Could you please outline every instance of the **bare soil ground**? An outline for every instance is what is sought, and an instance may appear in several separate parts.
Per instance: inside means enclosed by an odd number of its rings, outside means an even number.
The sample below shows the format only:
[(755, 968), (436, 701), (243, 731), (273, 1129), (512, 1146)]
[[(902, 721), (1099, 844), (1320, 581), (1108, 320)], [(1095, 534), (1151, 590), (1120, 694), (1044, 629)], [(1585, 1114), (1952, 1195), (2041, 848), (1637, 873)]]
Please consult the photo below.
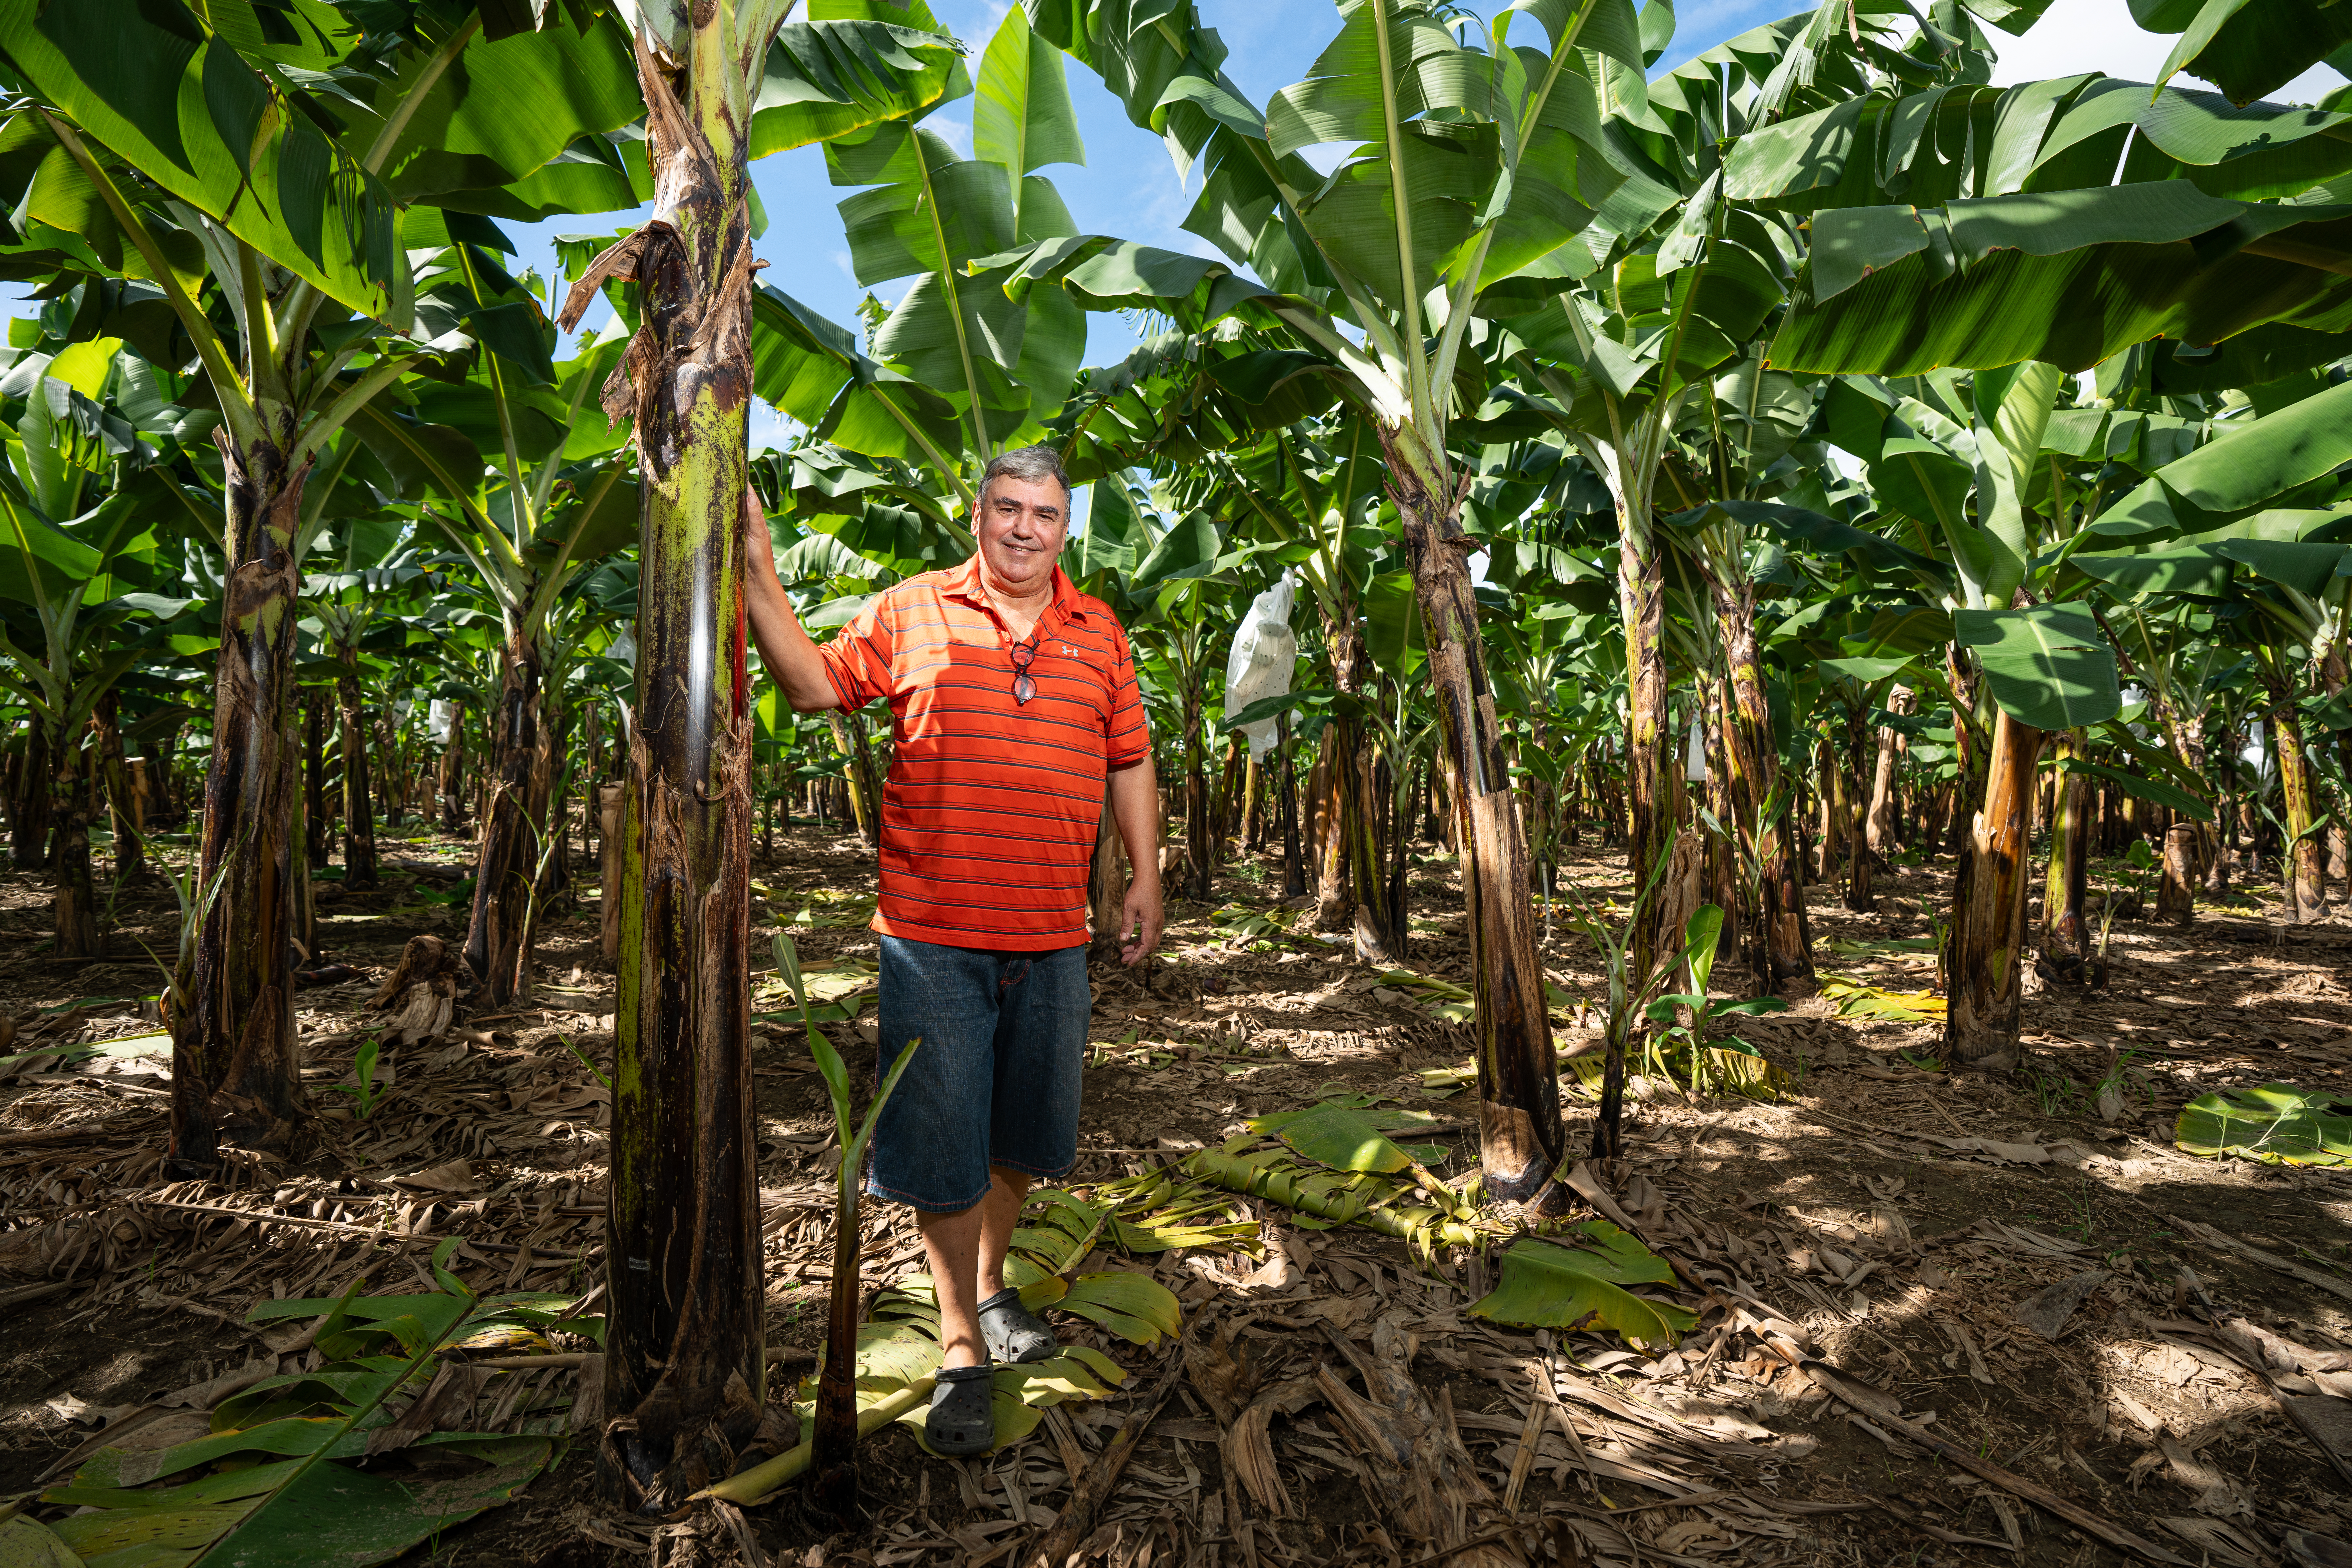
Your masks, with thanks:
[[(1693, 1101), (1644, 1079), (1613, 1207), (1680, 1271), (1701, 1328), (1656, 1356), (1594, 1333), (1524, 1333), (1467, 1312), (1496, 1277), (1490, 1258), (1414, 1259), (1404, 1244), (1353, 1227), (1302, 1230), (1284, 1209), (1236, 1197), (1262, 1247), (1108, 1261), (1153, 1270), (1216, 1328), (1101, 1515), (1089, 1562), (1232, 1564), (1464, 1561), (1661, 1563), (2333, 1563), (2352, 1531), (2352, 1482), (2325, 1445), (2352, 1451), (2352, 1178), (2187, 1156), (2171, 1144), (2179, 1107), (2208, 1089), (2279, 1081), (2352, 1091), (2352, 929), (2282, 927), (2263, 888), (2178, 929), (2119, 921), (2104, 988), (2038, 987), (2025, 1004), (2031, 1065), (2011, 1079), (1955, 1079), (1930, 1069), (1932, 1019), (1842, 1017), (1822, 995), (1743, 1027), (1782, 1075), (1778, 1099)], [(125, 1057), (0, 1082), (0, 1499), (24, 1492), (123, 1414), (269, 1354), (244, 1317), (258, 1300), (413, 1284), (435, 1237), (467, 1237), (457, 1270), (474, 1288), (580, 1288), (599, 1278), (608, 1097), (583, 1060), (609, 1052), (612, 1001), (593, 897), (543, 925), (535, 1003), (392, 1057), (388, 1098), (362, 1121), (349, 1090), (360, 1007), (414, 933), (462, 936), (463, 903), (426, 901), (470, 872), (468, 845), (386, 835), (383, 892), (321, 891), (319, 963), (351, 963), (363, 977), (299, 996), (317, 1120), (297, 1158), (247, 1154), (222, 1184), (165, 1183), (163, 1063)], [(1279, 868), (1246, 855), (1220, 872), (1217, 904), (1175, 906), (1162, 957), (1142, 974), (1099, 969), (1078, 1186), (1159, 1165), (1341, 1088), (1444, 1117), (1470, 1104), (1423, 1073), (1467, 1065), (1469, 1031), (1307, 933), (1235, 935), (1217, 910), (1276, 908)], [(788, 1499), (750, 1516), (762, 1554), (804, 1563), (1015, 1563), (1167, 1355), (1068, 1325), (1131, 1371), (1127, 1392), (982, 1461), (929, 1460), (895, 1427), (863, 1449), (868, 1525), (828, 1538)], [(1324, 1370), (1345, 1382), (1384, 1321), (1402, 1333), (1413, 1379), (1466, 1448), (1492, 1497), (1455, 1532), (1416, 1541), (1398, 1517), (1396, 1479), (1311, 1397), (1271, 1420), (1276, 1489), (1234, 1471), (1229, 1406)], [(133, 1036), (174, 940), (174, 904), (161, 886), (121, 897), (107, 962), (68, 964), (47, 954), (47, 888), (14, 872), (0, 879), (0, 1004), (27, 1044)], [(834, 1142), (823, 1086), (780, 1028), (756, 1053), (771, 1344), (813, 1347), (821, 1337)], [(740, 1560), (732, 1536), (667, 1532), (603, 1505), (582, 1441), (517, 1501), (438, 1539), (432, 1562), (563, 1565)], [(1925, 989), (1933, 963), (1881, 944), (1926, 935), (1949, 900), (1944, 869), (1895, 868), (1868, 914), (1810, 889), (1822, 967), (1899, 992)], [(825, 919), (873, 886), (864, 846), (799, 826), (758, 868), (757, 943), (805, 911)], [(1469, 984), (1459, 901), (1448, 858), (1423, 851), (1414, 879), (1412, 972)], [(870, 1289), (920, 1263), (905, 1215), (870, 1208), (864, 1277)], [(1544, 956), (1570, 996), (1603, 994), (1591, 944), (1562, 922)], [(794, 928), (804, 960), (872, 955), (872, 934), (849, 923)], [(1588, 898), (1623, 887), (1621, 856), (1588, 848), (1567, 869)], [(2039, 1332), (2014, 1308), (2071, 1280), (2079, 1302)], [(860, 1074), (873, 1066), (866, 1026), (827, 1026)], [(1475, 1165), (1475, 1130), (1456, 1124), (1445, 1174)], [(1591, 1103), (1570, 1095), (1570, 1146), (1590, 1141)]]

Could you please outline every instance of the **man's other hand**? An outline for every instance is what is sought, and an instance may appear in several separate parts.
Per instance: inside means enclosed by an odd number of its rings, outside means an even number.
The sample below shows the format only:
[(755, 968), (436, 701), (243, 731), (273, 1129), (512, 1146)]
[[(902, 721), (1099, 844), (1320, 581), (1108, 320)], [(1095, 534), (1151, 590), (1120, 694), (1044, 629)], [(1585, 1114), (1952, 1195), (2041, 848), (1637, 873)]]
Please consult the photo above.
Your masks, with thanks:
[(1122, 962), (1133, 967), (1156, 949), (1163, 931), (1164, 921), (1161, 890), (1155, 881), (1149, 884), (1139, 881), (1130, 884), (1125, 897), (1120, 927), (1122, 936), (1139, 931), (1139, 935), (1121, 948)]

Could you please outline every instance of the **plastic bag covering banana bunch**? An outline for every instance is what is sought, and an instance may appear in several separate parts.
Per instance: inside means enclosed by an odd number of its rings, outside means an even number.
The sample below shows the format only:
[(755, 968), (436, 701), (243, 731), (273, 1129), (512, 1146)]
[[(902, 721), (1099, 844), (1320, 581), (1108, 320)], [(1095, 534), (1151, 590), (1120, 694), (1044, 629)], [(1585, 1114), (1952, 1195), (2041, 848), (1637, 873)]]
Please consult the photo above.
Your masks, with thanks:
[[(1296, 636), (1288, 624), (1296, 593), (1291, 574), (1287, 571), (1272, 587), (1256, 596), (1235, 636), (1228, 661), (1225, 710), (1229, 718), (1266, 699), (1289, 693), (1297, 650)], [(1243, 727), (1254, 757), (1262, 758), (1276, 744), (1277, 721), (1270, 718)]]

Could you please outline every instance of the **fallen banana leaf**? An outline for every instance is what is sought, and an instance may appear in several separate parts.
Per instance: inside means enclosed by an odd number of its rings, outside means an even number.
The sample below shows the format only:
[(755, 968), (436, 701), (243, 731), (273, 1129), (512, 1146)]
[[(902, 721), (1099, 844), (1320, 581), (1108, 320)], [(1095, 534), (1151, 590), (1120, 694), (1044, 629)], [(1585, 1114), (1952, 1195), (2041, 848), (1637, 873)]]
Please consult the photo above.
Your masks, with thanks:
[(2210, 1157), (2231, 1156), (2294, 1165), (2335, 1166), (2352, 1164), (2352, 1100), (2334, 1091), (2301, 1089), (2275, 1082), (2251, 1089), (2209, 1092), (2192, 1100), (2180, 1111), (2176, 1127), (2177, 1145), (2188, 1152)]
[[(405, 1476), (338, 1463), (366, 1455), (373, 1436), (394, 1423), (394, 1398), (434, 1384), (438, 1359), (463, 1348), (506, 1350), (523, 1343), (546, 1348), (545, 1328), (576, 1299), (540, 1292), (477, 1299), (446, 1268), (456, 1241), (445, 1241), (433, 1255), (437, 1292), (373, 1298), (358, 1297), (266, 1301), (247, 1317), (253, 1322), (325, 1316), (312, 1342), (327, 1362), (315, 1370), (268, 1378), (221, 1401), (209, 1414), (212, 1435), (153, 1452), (103, 1447), (39, 1502), (74, 1512), (42, 1522), (67, 1558), (20, 1529), (0, 1544), (0, 1563), (16, 1568), (13, 1551), (52, 1550), (52, 1557), (23, 1556), (26, 1563), (80, 1561), (108, 1568), (299, 1568), (327, 1561), (360, 1568), (394, 1559), (458, 1522), (510, 1500), (554, 1458), (564, 1417), (525, 1418), (521, 1433), (456, 1430), (474, 1416), (473, 1397), (446, 1412), (417, 1405), (419, 1430), (400, 1435), (404, 1446), (456, 1450), (486, 1467), (468, 1475)], [(483, 1372), (480, 1381), (529, 1374)]]
[(869, 894), (861, 896), (828, 889), (814, 889), (805, 895), (811, 901), (800, 909), (785, 924), (797, 928), (830, 928), (864, 926), (873, 919), (877, 903), (876, 896)]
[(1365, 1111), (1337, 1103), (1324, 1103), (1304, 1111), (1259, 1118), (1248, 1123), (1254, 1131), (1272, 1132), (1299, 1155), (1336, 1170), (1386, 1173), (1410, 1169), (1414, 1161), (1380, 1131)]
[(1848, 977), (1823, 973), (1818, 978), (1821, 994), (1835, 1002), (1838, 1016), (1877, 1017), (1906, 1022), (1944, 1018), (1948, 999), (1926, 991), (1892, 991)]
[(1187, 1173), (1232, 1192), (1259, 1197), (1331, 1224), (1356, 1223), (1410, 1242), (1426, 1257), (1438, 1246), (1474, 1246), (1488, 1236), (1507, 1233), (1498, 1220), (1484, 1230), (1477, 1222), (1456, 1219), (1432, 1205), (1403, 1203), (1410, 1189), (1367, 1173), (1317, 1172), (1289, 1163), (1279, 1150), (1246, 1154), (1223, 1150), (1202, 1150), (1187, 1156), (1182, 1167)]
[(1675, 1280), (1671, 1266), (1608, 1220), (1595, 1218), (1560, 1234), (1562, 1239), (1575, 1237), (1586, 1245), (1567, 1247), (1557, 1240), (1527, 1238), (1515, 1242), (1503, 1256), (1501, 1279), (1496, 1289), (1467, 1309), (1473, 1314), (1517, 1325), (1565, 1330), (1597, 1326), (1615, 1332), (1637, 1346), (1671, 1345), (1678, 1335), (1696, 1327), (1697, 1316), (1675, 1305), (1635, 1295), (1624, 1287), (1637, 1283), (1671, 1284)]
[(85, 1568), (82, 1559), (47, 1527), (21, 1513), (0, 1523), (0, 1568)]

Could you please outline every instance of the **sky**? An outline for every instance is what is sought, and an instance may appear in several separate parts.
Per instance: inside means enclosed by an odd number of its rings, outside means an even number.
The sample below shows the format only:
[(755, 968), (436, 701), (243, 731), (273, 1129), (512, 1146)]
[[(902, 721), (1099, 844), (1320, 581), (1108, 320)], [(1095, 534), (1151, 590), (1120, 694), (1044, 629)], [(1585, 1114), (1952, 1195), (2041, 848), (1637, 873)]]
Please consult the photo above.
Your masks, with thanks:
[[(1087, 70), (1072, 63), (1066, 74), (1086, 146), (1087, 163), (1045, 168), (1081, 229), (1198, 255), (1215, 255), (1206, 243), (1179, 227), (1200, 185), (1182, 183), (1160, 140), (1130, 123), (1118, 102)], [(835, 205), (847, 192), (830, 185), (821, 148), (774, 154), (754, 165), (754, 179), (771, 224), (756, 248), (770, 266), (761, 278), (843, 325), (854, 325), (859, 298)], [(2058, 0), (2021, 39), (1992, 34), (2001, 53), (1994, 81), (2005, 85), (2096, 68), (2125, 79), (2153, 80), (2175, 39), (2138, 30), (2124, 0)], [(1197, 0), (1204, 22), (1217, 30), (1228, 48), (1227, 70), (1256, 105), (1304, 75), (1338, 26), (1332, 0)], [(1678, 7), (1675, 42), (1654, 69), (1667, 71), (1731, 37), (1797, 8), (1786, 0), (1694, 0)], [(549, 236), (567, 232), (613, 233), (641, 214), (504, 226), (517, 243), (520, 263), (557, 277)], [(935, 16), (978, 56), (1007, 13), (1000, 0), (932, 0)], [(1116, 363), (1136, 342), (1123, 318), (1090, 314), (1087, 364)], [(968, 98), (930, 116), (924, 123), (969, 153), (971, 101)], [(2344, 79), (2323, 65), (2271, 96), (2279, 101), (2311, 101)], [(782, 439), (782, 419), (763, 408), (754, 423), (754, 446)], [(610, 320), (610, 307), (599, 301), (583, 325), (591, 331)], [(875, 290), (887, 301), (904, 289), (885, 282)]]

